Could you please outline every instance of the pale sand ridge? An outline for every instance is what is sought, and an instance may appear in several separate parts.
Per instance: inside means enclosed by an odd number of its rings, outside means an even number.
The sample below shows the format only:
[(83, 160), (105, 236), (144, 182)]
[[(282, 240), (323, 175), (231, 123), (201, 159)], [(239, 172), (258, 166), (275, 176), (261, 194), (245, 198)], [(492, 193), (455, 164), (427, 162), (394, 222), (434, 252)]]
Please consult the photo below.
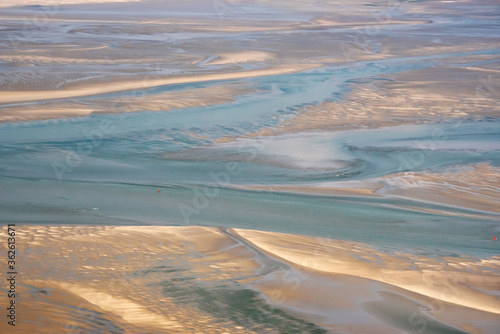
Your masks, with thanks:
[[(310, 269), (325, 273), (349, 275), (366, 278), (390, 284), (420, 294), (448, 302), (492, 313), (500, 314), (500, 302), (496, 296), (480, 292), (476, 284), (481, 284), (481, 289), (493, 291), (500, 289), (499, 276), (482, 270), (476, 273), (467, 272), (467, 266), (475, 266), (475, 262), (461, 260), (453, 266), (461, 270), (447, 270), (447, 265), (440, 264), (434, 260), (416, 257), (411, 261), (379, 254), (375, 258), (380, 258), (384, 261), (383, 266), (360, 260), (354, 260), (350, 254), (352, 253), (351, 247), (355, 247), (355, 243), (324, 240), (322, 244), (318, 245), (318, 241), (311, 237), (259, 231), (235, 229), (236, 233), (264, 251), (289, 262)], [(500, 258), (496, 257), (487, 261), (498, 271), (500, 267)], [(411, 270), (410, 268), (416, 265), (422, 266), (420, 270)], [(451, 280), (455, 283), (451, 286), (446, 285), (446, 280)], [(361, 254), (367, 254), (360, 248)]]
[(103, 84), (95, 84), (77, 87), (65, 90), (47, 91), (28, 91), (24, 92), (18, 91), (3, 91), (0, 97), (0, 103), (4, 104), (21, 102), (38, 101), (86, 96), (139, 89), (149, 88), (166, 85), (224, 80), (248, 78), (263, 76), (277, 75), (298, 72), (314, 68), (317, 66), (305, 64), (303, 65), (280, 65), (266, 69), (245, 71), (239, 72), (199, 75), (179, 77), (118, 82)]
[(244, 51), (246, 52), (230, 53), (225, 53), (218, 55), (218, 58), (205, 64), (208, 65), (213, 65), (234, 64), (252, 62), (263, 62), (267, 60), (274, 59), (275, 57), (274, 55), (268, 52), (258, 51)]
[[(97, 316), (123, 328), (139, 328), (134, 332), (163, 331), (189, 333), (192, 328), (207, 333), (222, 333), (227, 326), (235, 326), (229, 319), (221, 320), (198, 310), (195, 304), (178, 304), (173, 296), (185, 291), (185, 298), (190, 298), (192, 290), (228, 282), (238, 282), (235, 287), (247, 287), (261, 291), (270, 304), (298, 317), (308, 319), (333, 331), (363, 333), (370, 329), (375, 333), (397, 333), (401, 329), (414, 330), (407, 319), (416, 310), (428, 307), (428, 319), (438, 330), (452, 327), (475, 328), (476, 333), (489, 333), (500, 313), (500, 303), (496, 295), (499, 290), (500, 258), (444, 257), (436, 259), (404, 253), (386, 253), (361, 243), (271, 232), (237, 229), (226, 232), (216, 228), (189, 226), (24, 226), (17, 227), (18, 247), (32, 250), (24, 254), (19, 270), (23, 273), (23, 284), (30, 284), (26, 298), (37, 291), (53, 291), (53, 297), (38, 298), (34, 306), (23, 308), (34, 320), (19, 327), (27, 330), (31, 326), (53, 328), (67, 323), (85, 327), (94, 326), (78, 313), (98, 312)], [(79, 306), (74, 313), (60, 308), (67, 304)], [(173, 288), (174, 295), (164, 293), (163, 287)], [(58, 316), (45, 317), (45, 308)], [(5, 304), (6, 295), (0, 293), (0, 303)], [(276, 266), (276, 261), (289, 264)], [(252, 332), (241, 329), (242, 334)], [(65, 303), (58, 301), (65, 296)]]

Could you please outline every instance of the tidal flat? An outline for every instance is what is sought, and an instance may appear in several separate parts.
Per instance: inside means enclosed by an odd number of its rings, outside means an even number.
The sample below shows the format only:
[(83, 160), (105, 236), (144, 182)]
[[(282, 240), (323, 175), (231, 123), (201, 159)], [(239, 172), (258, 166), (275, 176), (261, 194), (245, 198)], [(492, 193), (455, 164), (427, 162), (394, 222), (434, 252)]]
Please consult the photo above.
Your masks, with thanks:
[[(136, 1), (24, 0), (0, 2), (0, 220), (2, 224), (2, 272), (15, 283), (0, 285), (0, 308), (5, 309), (0, 332), (12, 333), (499, 333), (500, 220), (500, 7), (493, 0), (434, 1), (322, 1), (152, 0)], [(10, 325), (7, 307), (15, 301), (15, 326)]]

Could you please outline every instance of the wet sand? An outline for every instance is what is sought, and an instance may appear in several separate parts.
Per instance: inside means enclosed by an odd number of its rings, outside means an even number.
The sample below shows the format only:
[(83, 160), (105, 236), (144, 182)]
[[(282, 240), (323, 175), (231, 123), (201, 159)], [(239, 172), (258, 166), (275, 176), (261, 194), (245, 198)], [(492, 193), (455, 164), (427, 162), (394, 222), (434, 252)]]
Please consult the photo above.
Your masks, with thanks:
[[(18, 324), (15, 333), (55, 331), (74, 333), (81, 329), (102, 331), (114, 329), (128, 333), (157, 332), (182, 333), (277, 333), (281, 322), (312, 329), (313, 323), (329, 331), (348, 331), (352, 333), (364, 333), (369, 329), (375, 333), (417, 332), (423, 326), (433, 332), (456, 332), (493, 333), (500, 311), (500, 305), (497, 298), (500, 258), (447, 257), (437, 258), (383, 251), (366, 244), (321, 238), (240, 229), (230, 230), (202, 227), (114, 226), (25, 226), (17, 226), (20, 280), (18, 284)], [(253, 308), (235, 309), (228, 317), (227, 300), (204, 299), (218, 291), (226, 295), (255, 290), (256, 295), (251, 297)], [(1, 293), (0, 303), (7, 303), (6, 294)], [(0, 323), (2, 330), (7, 330), (6, 323)], [(241, 299), (237, 302), (244, 306), (247, 300)], [(293, 317), (287, 319), (280, 309)], [(275, 321), (270, 321), (268, 313), (272, 314)]]
[[(450, 154), (449, 160), (404, 165), (397, 172), (381, 157), (397, 151), (396, 143), (409, 140), (404, 135), (389, 137), (362, 159), (348, 154), (375, 144), (368, 141), (336, 150), (334, 134), (358, 133), (360, 138), (377, 129), (392, 135), (398, 126), (496, 122), (500, 116), (497, 5), (487, 1), (378, 3), (306, 1), (165, 1), (49, 1), (23, 0), (14, 4), (0, 1), (0, 45), (0, 121), (7, 134), (17, 125), (27, 138), (7, 137), (0, 150), (4, 162), (0, 169), (4, 221), (16, 216), (18, 325), (13, 333), (339, 333), (498, 333), (500, 257), (469, 254), (495, 252), (491, 232), (498, 231), (500, 176), (494, 132), (439, 149), (437, 140), (415, 145), (426, 154)], [(430, 242), (424, 247), (388, 246), (396, 237), (374, 244), (360, 243), (356, 233), (368, 235), (383, 225), (382, 231), (422, 231), (422, 239), (439, 224), (456, 218), (461, 225), (482, 224), (473, 242), (489, 244), (460, 252), (450, 237), (453, 252), (439, 252), (440, 244)], [(92, 120), (124, 113), (130, 116), (115, 133), (98, 134), (103, 140), (90, 140), (91, 148), (75, 163), (68, 156), (83, 138), (79, 131), (96, 128)], [(278, 224), (308, 234), (308, 224), (323, 224), (333, 234), (351, 223), (366, 229), (349, 235), (351, 241), (273, 232)], [(152, 223), (178, 224), (182, 204), (197, 207), (191, 218), (200, 226), (144, 226)], [(232, 162), (244, 172), (214, 186), (213, 172), (225, 172)], [(36, 122), (81, 117), (81, 127), (64, 128), (64, 122)], [(265, 143), (253, 153), (243, 152), (238, 144), (253, 143)], [(66, 174), (57, 180), (53, 169), (60, 156)], [(198, 211), (201, 191), (215, 195)], [(0, 307), (8, 305), (7, 290), (1, 286)], [(356, 224), (358, 208), (368, 218), (364, 225)], [(0, 332), (12, 332), (12, 327), (1, 321)], [(152, 197), (161, 186), (166, 197)], [(61, 218), (74, 225), (54, 225)], [(327, 197), (342, 200), (316, 204)], [(370, 226), (372, 210), (379, 222)], [(309, 83), (323, 94), (307, 90)], [(388, 170), (368, 174), (381, 166)], [(134, 226), (110, 226), (118, 222)], [(95, 226), (80, 225), (91, 220)]]
[(188, 76), (160, 79), (148, 79), (137, 81), (126, 81), (122, 82), (90, 85), (71, 89), (51, 91), (18, 91), (4, 92), (0, 98), (0, 103), (6, 104), (67, 98), (97, 95), (109, 93), (151, 88), (160, 86), (190, 83), (215, 81), (237, 79), (274, 75), (297, 72), (313, 68), (311, 65), (298, 65), (294, 66), (279, 66), (264, 70), (256, 70), (231, 73), (217, 74), (211, 74), (195, 76)]
[(499, 168), (486, 163), (467, 166), (455, 166), (446, 168), (438, 172), (404, 172), (392, 174), (377, 178), (370, 178), (361, 180), (326, 182), (310, 183), (299, 185), (280, 185), (276, 184), (236, 186), (236, 188), (267, 192), (283, 192), (330, 196), (351, 196), (391, 198), (405, 198), (420, 202), (440, 204), (443, 210), (439, 213), (453, 215), (456, 208), (469, 209), (469, 215), (482, 214), (496, 216), (500, 213), (498, 204), (500, 185)]
[(141, 92), (132, 95), (124, 94), (118, 98), (97, 97), (90, 100), (86, 99), (76, 99), (57, 101), (50, 101), (37, 103), (33, 105), (16, 105), (8, 107), (4, 107), (0, 115), (0, 122), (10, 122), (44, 120), (50, 119), (80, 117), (96, 114), (110, 114), (149, 111), (166, 111), (200, 107), (227, 103), (234, 101), (235, 97), (257, 92), (256, 90), (244, 85), (222, 86), (216, 85), (210, 87), (194, 89), (178, 92), (168, 92), (156, 94), (148, 94)]
[[(407, 124), (419, 124), (445, 122), (459, 122), (467, 120), (483, 120), (500, 117), (500, 92), (494, 88), (499, 84), (498, 70), (490, 68), (487, 63), (481, 67), (441, 67), (406, 71), (367, 82), (352, 85), (353, 89), (345, 94), (341, 100), (325, 102), (307, 107), (297, 112), (295, 117), (285, 120), (273, 128), (263, 129), (258, 132), (246, 134), (241, 138), (256, 138), (291, 133), (324, 131), (326, 132), (389, 127)], [(234, 141), (235, 137), (225, 137), (218, 139), (219, 143)], [(481, 57), (481, 61), (493, 60), (497, 57)]]
[[(229, 1), (216, 4), (211, 1), (200, 1), (191, 15), (186, 16), (186, 5), (171, 1), (163, 2), (147, 1), (142, 4), (141, 12), (135, 13), (134, 2), (120, 4), (127, 15), (112, 14), (114, 3), (95, 3), (95, 12), (78, 5), (79, 1), (68, 1), (52, 7), (53, 2), (47, 2), (48, 7), (22, 7), (12, 10), (6, 9), (1, 17), (6, 30), (13, 33), (4, 35), (2, 42), (7, 46), (0, 58), (5, 70), (0, 75), (0, 122), (81, 116), (93, 112), (106, 112), (110, 111), (81, 108), (73, 113), (60, 112), (65, 105), (55, 109), (51, 117), (43, 101), (87, 97), (116, 92), (124, 92), (132, 96), (149, 88), (188, 83), (223, 81), (299, 72), (309, 69), (347, 63), (445, 54), (496, 48), (500, 46), (500, 39), (495, 37), (455, 38), (448, 40), (418, 38), (418, 34), (401, 37), (391, 35), (391, 26), (399, 25), (407, 29), (415, 29), (422, 34), (436, 33), (432, 20), (418, 19), (418, 13), (442, 10), (441, 5), (433, 3), (387, 4), (380, 8), (383, 14), (374, 14), (372, 9), (357, 2), (350, 7), (340, 4), (297, 4), (258, 2), (251, 6)], [(317, 107), (311, 106), (293, 123), (282, 124), (284, 131), (308, 130), (321, 124), (324, 129), (355, 126), (387, 126), (406, 120), (410, 111), (423, 117), (434, 117), (434, 112), (425, 111), (431, 104), (434, 111), (448, 106), (450, 101), (442, 96), (444, 83), (436, 83), (439, 88), (424, 106), (420, 103), (430, 90), (421, 91), (417, 81), (408, 86), (390, 86), (378, 93), (369, 88), (355, 87), (346, 104), (320, 103)], [(387, 106), (401, 103), (401, 98), (411, 101), (405, 110), (396, 110), (393, 116), (387, 116)], [(467, 2), (446, 9), (453, 15), (462, 15), (472, 3)], [(475, 77), (474, 69), (463, 69), (470, 72), (465, 80), (459, 72), (450, 72), (460, 77), (459, 81), (452, 79), (448, 81), (457, 84)], [(166, 7), (170, 8), (168, 19), (156, 15)], [(487, 17), (488, 7), (474, 13), (479, 18)], [(247, 40), (243, 48), (237, 41), (239, 34), (243, 34)], [(29, 19), (43, 14), (43, 20), (37, 23)], [(290, 13), (289, 17), (276, 20), (283, 11)], [(24, 1), (18, 5), (38, 4), (40, 1)], [(237, 96), (227, 91), (226, 101)], [(377, 106), (367, 114), (366, 105)], [(39, 106), (44, 112), (33, 111), (33, 105)], [(70, 71), (60, 70), (64, 66), (71, 67)], [(386, 101), (385, 96), (388, 91), (393, 92)], [(213, 42), (206, 44), (204, 38), (210, 38)], [(249, 14), (257, 12), (257, 20)], [(486, 100), (485, 107), (491, 106), (491, 102)], [(264, 7), (270, 14), (260, 12)], [(428, 83), (428, 74), (422, 81)], [(417, 74), (410, 72), (409, 79)], [(61, 10), (65, 6), (73, 10)], [(314, 112), (314, 120), (308, 119)]]

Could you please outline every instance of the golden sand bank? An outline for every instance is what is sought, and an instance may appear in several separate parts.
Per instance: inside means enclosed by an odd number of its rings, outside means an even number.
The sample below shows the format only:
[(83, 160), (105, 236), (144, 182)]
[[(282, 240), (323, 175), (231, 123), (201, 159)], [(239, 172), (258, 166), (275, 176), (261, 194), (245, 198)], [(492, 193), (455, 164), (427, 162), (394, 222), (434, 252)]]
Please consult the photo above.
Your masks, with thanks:
[[(15, 331), (4, 322), (0, 323), (0, 330), (20, 333), (37, 332), (122, 331), (128, 333), (162, 332), (177, 333), (279, 333), (281, 328), (267, 322), (266, 311), (283, 322), (324, 328), (327, 332), (382, 333), (418, 332), (424, 326), (429, 330), (445, 332), (452, 330), (476, 333), (493, 333), (500, 313), (500, 305), (496, 293), (499, 289), (500, 258), (447, 257), (438, 259), (402, 252), (384, 252), (365, 244), (353, 242), (287, 234), (237, 229), (233, 230), (203, 227), (129, 226), (24, 226), (16, 227), (16, 246), (18, 250), (17, 315)], [(252, 313), (245, 307), (241, 313), (224, 314), (238, 307), (225, 308), (226, 303), (232, 303), (226, 297), (244, 291), (255, 291), (256, 295), (249, 298), (256, 309), (265, 310)], [(5, 289), (0, 298), (1, 305), (8, 305), (7, 293)], [(237, 306), (247, 301), (240, 296)]]

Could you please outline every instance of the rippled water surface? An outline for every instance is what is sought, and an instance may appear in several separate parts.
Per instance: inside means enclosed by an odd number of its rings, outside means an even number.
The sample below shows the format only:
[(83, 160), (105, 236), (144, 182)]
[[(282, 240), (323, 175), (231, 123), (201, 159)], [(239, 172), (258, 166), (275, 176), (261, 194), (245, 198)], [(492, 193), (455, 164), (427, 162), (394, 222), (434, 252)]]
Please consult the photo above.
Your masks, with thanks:
[[(142, 1), (138, 3), (61, 4), (50, 9), (31, 0), (22, 0), (17, 7), (1, 9), (0, 40), (0, 223), (17, 225), (18, 269), (25, 281), (19, 284), (23, 310), (30, 318), (21, 330), (47, 328), (55, 332), (180, 333), (423, 333), (498, 333), (498, 292), (500, 219), (500, 34), (497, 5), (487, 1), (400, 1), (396, 2), (238, 1)], [(34, 25), (29, 19), (43, 12), (47, 18)], [(5, 290), (0, 296), (1, 305), (7, 304)]]
[(337, 100), (348, 81), (354, 79), (372, 79), (380, 74), (427, 65), (426, 61), (406, 62), (398, 60), (383, 66), (367, 63), (349, 69), (344, 67), (250, 80), (259, 87), (271, 88), (270, 92), (241, 97), (235, 103), (188, 110), (93, 116), (75, 119), (1, 124), (2, 222), (23, 222), (119, 224), (194, 224), (261, 229), (382, 243), (441, 248), (466, 252), (494, 252), (495, 248), (484, 241), (496, 232), (496, 214), (476, 212), (460, 207), (453, 208), (455, 216), (421, 212), (417, 208), (440, 209), (440, 203), (413, 202), (406, 199), (350, 198), (268, 193), (231, 189), (236, 185), (289, 185), (336, 181), (360, 180), (403, 172), (442, 170), (446, 167), (486, 162), (494, 166), (500, 163), (500, 128), (497, 120), (446, 122), (435, 124), (405, 125), (391, 128), (339, 131), (331, 133), (309, 132), (250, 139), (240, 139), (230, 143), (215, 144), (213, 139), (225, 135), (240, 135), (274, 125), (277, 119), (289, 119), (297, 107), (324, 100)]

